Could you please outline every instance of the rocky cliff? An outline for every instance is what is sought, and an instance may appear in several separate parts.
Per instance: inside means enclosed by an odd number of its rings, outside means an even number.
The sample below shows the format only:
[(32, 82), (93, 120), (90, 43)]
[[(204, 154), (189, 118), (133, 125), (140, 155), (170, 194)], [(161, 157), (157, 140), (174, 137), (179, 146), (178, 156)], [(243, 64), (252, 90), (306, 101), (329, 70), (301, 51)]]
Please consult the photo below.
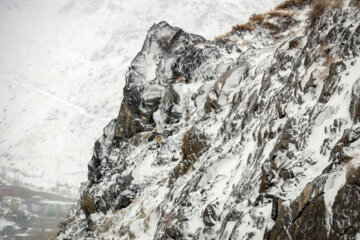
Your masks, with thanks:
[(92, 158), (88, 166), (88, 181), (83, 185), (78, 205), (70, 214), (58, 234), (58, 239), (353, 239), (360, 236), (360, 106), (360, 1), (304, 0), (288, 0), (271, 12), (252, 16), (247, 24), (234, 26), (232, 31), (211, 41), (161, 22), (150, 29), (142, 48), (133, 61), (126, 75), (126, 85), (123, 91), (124, 98), (117, 118), (111, 121), (95, 144)]

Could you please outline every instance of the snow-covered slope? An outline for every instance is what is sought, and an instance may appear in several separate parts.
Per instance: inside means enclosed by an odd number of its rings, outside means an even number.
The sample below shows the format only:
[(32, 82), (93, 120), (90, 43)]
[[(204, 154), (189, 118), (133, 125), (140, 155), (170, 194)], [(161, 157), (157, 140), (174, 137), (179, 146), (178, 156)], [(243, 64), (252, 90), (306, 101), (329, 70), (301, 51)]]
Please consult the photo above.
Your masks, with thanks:
[(154, 25), (149, 29), (142, 48), (132, 62), (127, 74), (119, 115), (108, 124), (103, 134), (95, 143), (93, 156), (88, 166), (88, 182), (84, 184), (78, 204), (59, 233), (58, 239), (231, 239), (355, 239), (359, 236), (360, 180), (360, 2), (356, 0), (333, 1), (329, 0), (288, 0), (270, 12), (252, 17), (247, 24), (234, 26), (232, 31), (212, 41), (162, 22)]
[(217, 1), (195, 0), (176, 1), (162, 0), (101, 1), (75, 0), (64, 1), (32, 0), (27, 1), (13, 0), (0, 0), (0, 160), (0, 172), (6, 179), (34, 187), (73, 195), (77, 193), (80, 182), (86, 180), (86, 164), (91, 156), (91, 146), (108, 120), (116, 116), (122, 97), (122, 89), (124, 85), (124, 75), (133, 57), (139, 51), (147, 31), (153, 23), (165, 20), (190, 32), (196, 32), (210, 39), (226, 31), (232, 25), (243, 22), (253, 13), (268, 10), (281, 0), (263, 0), (259, 1), (241, 0), (225, 0)]

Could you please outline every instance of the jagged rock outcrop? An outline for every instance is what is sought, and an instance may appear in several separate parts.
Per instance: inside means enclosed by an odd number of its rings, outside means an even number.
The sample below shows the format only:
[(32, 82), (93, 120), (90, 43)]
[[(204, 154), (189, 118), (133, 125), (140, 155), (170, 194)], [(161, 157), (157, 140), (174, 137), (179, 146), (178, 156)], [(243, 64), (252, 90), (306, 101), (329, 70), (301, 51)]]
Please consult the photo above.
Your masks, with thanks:
[(127, 74), (123, 100), (118, 117), (110, 122), (101, 138), (95, 143), (93, 157), (89, 164), (88, 182), (83, 185), (81, 198), (78, 205), (70, 214), (73, 220), (59, 231), (58, 239), (268, 239), (354, 239), (360, 235), (359, 202), (360, 172), (359, 141), (359, 90), (360, 16), (358, 4), (353, 1), (314, 1), (288, 0), (275, 10), (262, 15), (254, 15), (247, 24), (235, 26), (231, 32), (212, 41), (185, 32), (164, 22), (155, 25), (149, 30), (143, 47), (132, 63)]

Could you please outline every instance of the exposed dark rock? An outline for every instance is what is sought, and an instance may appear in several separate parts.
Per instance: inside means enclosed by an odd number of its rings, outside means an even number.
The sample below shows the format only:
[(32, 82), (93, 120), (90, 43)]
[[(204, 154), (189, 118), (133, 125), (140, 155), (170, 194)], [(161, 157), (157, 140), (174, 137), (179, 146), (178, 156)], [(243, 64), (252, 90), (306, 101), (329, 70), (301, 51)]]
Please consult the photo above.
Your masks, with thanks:
[(349, 111), (352, 119), (354, 123), (356, 123), (360, 121), (360, 78), (358, 79), (357, 79), (352, 88), (351, 102), (349, 107)]
[(191, 127), (185, 134), (182, 140), (183, 143), (182, 150), (183, 153), (185, 158), (192, 160), (190, 161), (195, 161), (197, 158), (201, 156), (208, 146), (207, 147), (206, 137), (204, 133), (203, 133), (195, 127)]
[[(121, 105), (115, 132), (115, 136), (124, 139), (129, 139), (136, 133), (144, 131), (147, 128), (151, 127), (153, 120), (152, 114), (157, 110), (161, 100), (161, 94), (155, 97), (143, 98), (143, 94), (146, 90), (144, 86), (144, 82), (154, 79), (147, 79), (148, 71), (155, 71), (158, 69), (144, 69), (141, 64), (146, 64), (147, 61), (153, 61), (153, 59), (149, 60), (152, 54), (157, 56), (157, 64), (161, 65), (160, 60), (184, 50), (187, 45), (192, 43), (204, 41), (203, 37), (193, 34), (189, 34), (178, 28), (172, 27), (165, 22), (161, 22), (150, 29), (148, 33), (142, 49), (134, 59), (127, 73), (127, 79), (123, 94), (123, 101)], [(178, 102), (178, 96), (171, 87), (169, 87), (170, 99), (175, 102)], [(141, 121), (142, 116), (146, 116), (150, 124), (143, 124)], [(197, 65), (192, 65), (187, 68), (186, 72), (197, 67)], [(166, 35), (162, 35), (161, 32), (166, 32)], [(153, 53), (149, 52), (150, 49)], [(162, 86), (166, 87), (167, 85)]]
[(360, 216), (359, 212), (360, 206), (360, 167), (355, 168), (351, 168), (347, 173), (346, 180), (346, 184), (339, 190), (335, 199), (332, 209), (333, 213), (332, 226), (330, 233), (329, 239), (333, 240), (338, 239), (356, 239), (356, 235), (358, 234), (360, 227)]
[(183, 144), (181, 149), (183, 154), (183, 158), (181, 162), (176, 166), (171, 174), (170, 183), (171, 184), (180, 176), (187, 173), (191, 171), (193, 167), (193, 165), (196, 161), (207, 149), (209, 147), (207, 143), (205, 134), (199, 130), (195, 127), (191, 127), (185, 134), (182, 140)]
[(278, 199), (274, 198), (273, 201), (271, 215), (271, 219), (275, 221), (277, 219), (278, 213)]
[(331, 63), (329, 70), (329, 75), (325, 81), (321, 94), (319, 98), (319, 102), (322, 103), (326, 103), (329, 99), (330, 97), (335, 91), (338, 87), (337, 84), (340, 78), (338, 74), (346, 69), (346, 65), (341, 61), (337, 61), (339, 62)]
[(354, 142), (360, 138), (360, 128), (355, 128), (357, 129), (345, 129), (343, 135), (333, 148), (330, 154), (330, 158), (333, 162), (338, 161), (346, 163), (350, 161), (353, 158), (350, 156), (345, 152), (344, 153), (344, 148), (348, 147)]
[(217, 212), (216, 211), (216, 205), (212, 204), (208, 204), (203, 212), (202, 216), (205, 226), (211, 227), (215, 225), (218, 220), (219, 222), (219, 217)]
[(309, 183), (298, 197), (288, 206), (283, 206), (281, 201), (279, 202), (278, 215), (270, 235), (270, 239), (286, 239), (290, 238), (295, 239), (326, 239), (326, 233), (325, 211), (323, 195), (323, 184), (324, 180), (320, 179), (319, 181)]

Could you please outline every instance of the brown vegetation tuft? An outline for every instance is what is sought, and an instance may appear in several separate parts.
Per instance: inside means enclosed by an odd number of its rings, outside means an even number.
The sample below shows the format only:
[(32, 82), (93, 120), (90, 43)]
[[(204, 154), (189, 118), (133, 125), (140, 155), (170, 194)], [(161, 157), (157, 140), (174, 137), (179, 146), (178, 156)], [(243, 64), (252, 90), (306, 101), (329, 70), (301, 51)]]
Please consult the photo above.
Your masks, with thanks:
[(311, 3), (314, 0), (288, 0), (278, 5), (275, 9), (276, 10), (284, 10), (292, 8), (300, 8), (306, 5)]
[(284, 18), (292, 18), (293, 14), (293, 13), (286, 12), (280, 11), (276, 11), (275, 10), (268, 12), (267, 15), (269, 18), (279, 17)]
[(247, 23), (243, 24), (239, 24), (232, 27), (232, 31), (230, 32), (243, 31), (253, 31), (254, 29), (254, 28), (250, 23)]
[(327, 7), (328, 1), (326, 0), (316, 0), (312, 6), (312, 8), (309, 13), (308, 16), (311, 23), (315, 23), (318, 18), (322, 16), (325, 12)]
[(261, 22), (265, 19), (265, 15), (263, 14), (253, 14), (249, 19), (250, 22)]

